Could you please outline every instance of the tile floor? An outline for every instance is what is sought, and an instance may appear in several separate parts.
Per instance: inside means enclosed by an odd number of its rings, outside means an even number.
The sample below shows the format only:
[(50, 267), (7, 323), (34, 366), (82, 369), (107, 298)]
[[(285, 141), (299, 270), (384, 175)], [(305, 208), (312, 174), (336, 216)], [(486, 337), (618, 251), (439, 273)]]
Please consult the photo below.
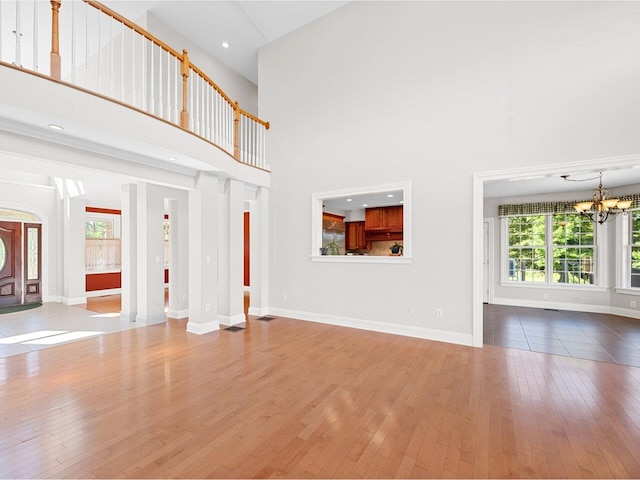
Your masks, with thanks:
[(640, 367), (640, 320), (607, 314), (589, 313), (484, 304), (484, 340), (485, 344), (592, 360), (602, 361)]
[(0, 358), (37, 351), (64, 343), (140, 327), (140, 325), (130, 322), (120, 320), (118, 315), (114, 313), (103, 313), (91, 311), (81, 307), (69, 306), (57, 303), (46, 303), (41, 307), (24, 311), (0, 315)]

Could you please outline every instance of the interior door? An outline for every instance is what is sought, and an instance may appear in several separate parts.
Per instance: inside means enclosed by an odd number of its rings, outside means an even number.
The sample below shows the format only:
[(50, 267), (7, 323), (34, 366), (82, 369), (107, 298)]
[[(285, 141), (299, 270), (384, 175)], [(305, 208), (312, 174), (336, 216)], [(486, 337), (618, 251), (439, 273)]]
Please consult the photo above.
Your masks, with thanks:
[(22, 245), (21, 240), (22, 224), (14, 222), (0, 222), (0, 306), (22, 304)]
[(42, 302), (41, 283), (42, 270), (41, 259), (42, 242), (41, 235), (41, 224), (36, 224), (24, 223), (24, 304)]

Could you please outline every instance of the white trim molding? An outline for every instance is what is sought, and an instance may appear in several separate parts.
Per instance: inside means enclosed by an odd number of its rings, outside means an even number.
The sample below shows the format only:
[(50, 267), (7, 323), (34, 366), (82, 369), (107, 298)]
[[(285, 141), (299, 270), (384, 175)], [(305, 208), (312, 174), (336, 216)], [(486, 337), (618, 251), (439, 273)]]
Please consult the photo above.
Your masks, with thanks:
[[(412, 199), (411, 181), (406, 181), (382, 185), (376, 185), (313, 193), (311, 211), (311, 260), (315, 262), (340, 263), (352, 263), (356, 262), (365, 263), (412, 263), (412, 225), (411, 221)], [(403, 190), (403, 238), (402, 242), (404, 255), (399, 257), (353, 256), (344, 255), (334, 256), (330, 259), (320, 254), (320, 248), (322, 244), (322, 228), (323, 200), (328, 199), (360, 195), (394, 191)], [(374, 261), (370, 259), (387, 259), (383, 261)]]
[(218, 321), (212, 321), (204, 323), (197, 323), (190, 321), (187, 323), (186, 330), (188, 333), (192, 333), (200, 335), (220, 330), (220, 325)]
[(63, 297), (62, 302), (63, 304), (67, 305), (71, 305), (86, 304), (87, 302), (87, 297), (85, 296), (83, 297), (75, 297), (71, 298)]
[(579, 303), (559, 302), (530, 300), (501, 298), (495, 298), (493, 304), (498, 305), (545, 309), (549, 309), (590, 313), (598, 313), (616, 315), (632, 318), (640, 319), (640, 311), (607, 305), (583, 304)]
[(163, 314), (158, 314), (146, 316), (139, 314), (136, 315), (135, 322), (142, 325), (151, 325), (165, 323), (166, 321), (166, 316), (163, 311)]
[(115, 288), (113, 289), (109, 289), (92, 291), (88, 291), (85, 293), (86, 297), (96, 297), (103, 296), (121, 294), (123, 289), (119, 288)]
[(177, 310), (169, 309), (167, 311), (167, 317), (168, 317), (176, 319), (180, 319), (187, 318), (189, 315), (189, 310), (188, 308), (186, 309)]
[(235, 314), (230, 316), (218, 314), (218, 320), (221, 325), (227, 326), (231, 326), (241, 324), (246, 322), (246, 318), (244, 314)]
[(468, 334), (455, 332), (388, 323), (356, 318), (300, 311), (278, 308), (269, 308), (269, 315), (284, 317), (296, 320), (309, 321), (318, 323), (390, 334), (419, 338), (427, 340), (438, 341), (468, 346), (472, 346), (472, 335)]

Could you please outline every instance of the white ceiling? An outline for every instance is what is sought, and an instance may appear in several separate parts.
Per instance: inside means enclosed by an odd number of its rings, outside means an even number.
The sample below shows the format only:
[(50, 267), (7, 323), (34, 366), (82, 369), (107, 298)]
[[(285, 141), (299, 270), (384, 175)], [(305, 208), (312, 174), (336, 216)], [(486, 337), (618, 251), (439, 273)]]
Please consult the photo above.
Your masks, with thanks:
[(324, 211), (336, 213), (363, 210), (367, 208), (390, 206), (402, 204), (404, 199), (403, 194), (403, 190), (389, 191), (374, 193), (346, 195), (341, 197), (329, 198), (323, 199)]
[[(329, 0), (315, 1), (240, 1), (234, 0), (222, 1), (162, 0), (106, 0), (101, 3), (134, 21), (147, 10), (166, 24), (219, 60), (255, 84), (258, 84), (258, 50), (265, 45), (319, 18), (350, 2)], [(226, 48), (222, 47), (222, 42), (228, 42), (230, 46)]]
[[(520, 177), (509, 180), (502, 180), (484, 183), (484, 197), (489, 198), (509, 197), (550, 193), (573, 192), (588, 190), (593, 190), (598, 187), (599, 179), (589, 180), (599, 176), (600, 169), (589, 171), (576, 172), (570, 171), (545, 175), (537, 175)], [(629, 168), (603, 169), (603, 186), (610, 194), (615, 195), (615, 188), (629, 185), (640, 184), (640, 165)], [(569, 175), (570, 182), (563, 179), (562, 175)]]

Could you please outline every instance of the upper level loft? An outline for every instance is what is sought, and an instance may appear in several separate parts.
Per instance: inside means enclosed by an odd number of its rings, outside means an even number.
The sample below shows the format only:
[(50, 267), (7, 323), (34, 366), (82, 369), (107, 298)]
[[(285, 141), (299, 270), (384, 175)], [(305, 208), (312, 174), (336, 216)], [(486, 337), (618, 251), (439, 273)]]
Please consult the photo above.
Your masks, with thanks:
[[(178, 51), (136, 24), (98, 2), (67, 0), (36, 1), (0, 0), (0, 113), (0, 134), (4, 152), (11, 143), (11, 153), (29, 156), (28, 147), (21, 145), (30, 137), (58, 146), (75, 147), (125, 161), (142, 163), (147, 167), (164, 169), (189, 176), (201, 171), (214, 171), (258, 185), (268, 186), (269, 168), (266, 159), (266, 136), (269, 124), (242, 108), (199, 68), (190, 61), (187, 50)], [(57, 124), (65, 130), (51, 131)]]

